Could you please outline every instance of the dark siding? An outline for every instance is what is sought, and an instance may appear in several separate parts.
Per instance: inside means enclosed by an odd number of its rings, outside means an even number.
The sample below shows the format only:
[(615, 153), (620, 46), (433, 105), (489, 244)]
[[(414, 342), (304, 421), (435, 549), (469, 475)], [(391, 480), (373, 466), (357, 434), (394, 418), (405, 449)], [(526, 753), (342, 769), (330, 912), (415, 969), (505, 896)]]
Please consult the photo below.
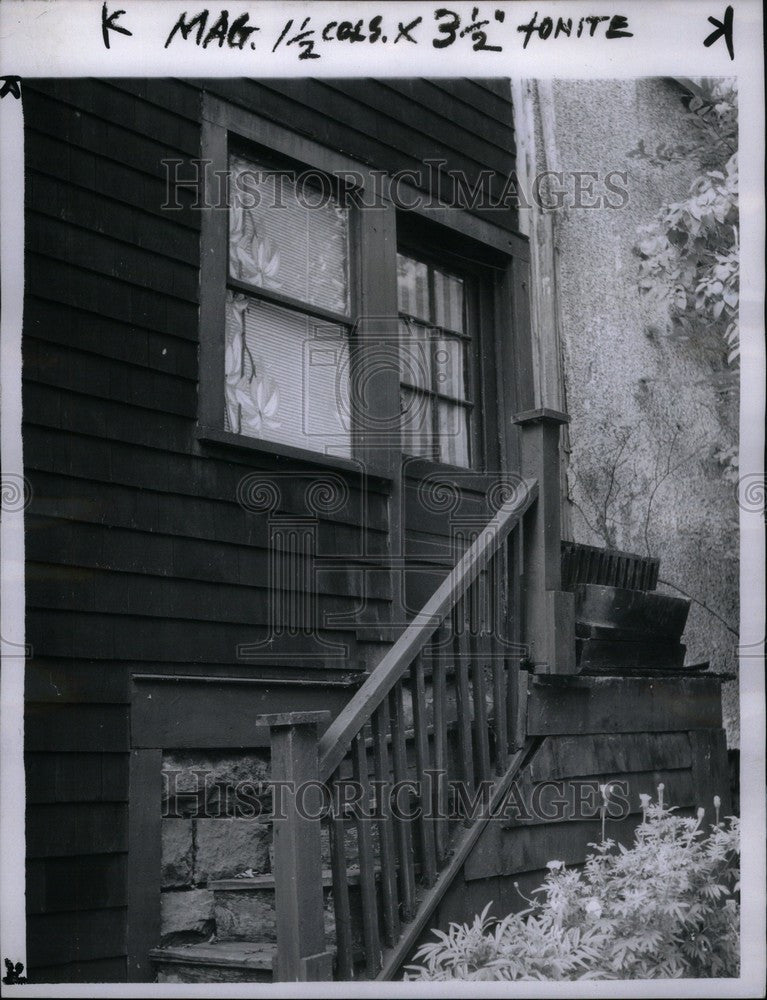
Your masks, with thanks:
[[(181, 211), (164, 211), (164, 158), (200, 156), (201, 83), (166, 80), (55, 80), (24, 83), (26, 179), (26, 277), (24, 363), (24, 444), (33, 497), (27, 524), (27, 637), (34, 650), (27, 673), (28, 931), (30, 978), (37, 981), (124, 980), (130, 672), (151, 669), (182, 673), (248, 670), (234, 661), (234, 646), (266, 636), (268, 526), (236, 504), (236, 483), (246, 471), (279, 469), (278, 463), (200, 447), (196, 442), (198, 351), (199, 216), (183, 191)], [(211, 81), (210, 91), (383, 170), (418, 168), (425, 156), (443, 160), (473, 183), (481, 170), (493, 169), (492, 190), (499, 191), (515, 160), (508, 84), (500, 82), (393, 80), (387, 81)], [(351, 483), (349, 506), (320, 522), (319, 552), (347, 551), (360, 537), (359, 495)], [(363, 591), (360, 575), (342, 569), (325, 579), (324, 609), (342, 611)], [(372, 552), (386, 552), (387, 498), (373, 497), (368, 543)], [(390, 585), (383, 579), (372, 588), (371, 613), (385, 620)], [(513, 213), (496, 213), (492, 221), (514, 228)], [(299, 499), (288, 491), (286, 510), (300, 511)], [(353, 657), (358, 656), (355, 634), (344, 633)]]
[[(640, 794), (647, 793), (657, 802), (657, 784), (665, 784), (665, 801), (679, 810), (679, 815), (693, 815), (700, 804), (708, 804), (707, 815), (713, 820), (709, 784), (720, 789), (724, 802), (727, 794), (726, 785), (713, 776), (704, 783), (700, 779), (701, 756), (695, 741), (702, 738), (718, 748), (712, 757), (721, 767), (724, 733), (719, 729), (705, 730), (689, 731), (557, 736), (547, 738), (528, 768), (520, 776), (510, 806), (509, 819), (488, 823), (463, 868), (443, 898), (432, 919), (431, 927), (447, 930), (451, 921), (470, 921), (490, 903), (492, 915), (498, 917), (524, 909), (532, 893), (539, 888), (548, 872), (547, 862), (556, 859), (573, 868), (580, 867), (601, 837), (597, 790), (600, 784), (617, 779), (625, 783), (628, 816), (606, 820), (606, 836), (629, 847), (633, 843), (635, 827), (641, 820)], [(545, 788), (549, 782), (563, 782), (560, 801), (577, 802), (578, 788), (589, 789), (581, 800), (594, 819), (547, 819), (540, 815), (522, 819), (513, 811), (521, 803), (531, 812), (536, 786)], [(544, 792), (539, 801), (549, 811), (553, 805)], [(434, 938), (431, 931), (422, 936), (423, 943)]]
[[(492, 199), (500, 199), (506, 178), (514, 171), (515, 157), (509, 81), (491, 81), (492, 92), (467, 80), (459, 91), (471, 100), (458, 99), (443, 87), (442, 81), (414, 80), (329, 80), (287, 79), (258, 81), (241, 79), (210, 81), (208, 91), (280, 123), (290, 122), (292, 129), (363, 162), (391, 173), (401, 170), (417, 170), (424, 179), (423, 191), (451, 200), (454, 187), (448, 174), (460, 173), (471, 191), (483, 171), (490, 171), (489, 189)], [(516, 211), (477, 208), (475, 214), (510, 229), (518, 228)], [(429, 171), (423, 164), (427, 160), (444, 162), (443, 166)], [(430, 183), (438, 174), (440, 181)]]

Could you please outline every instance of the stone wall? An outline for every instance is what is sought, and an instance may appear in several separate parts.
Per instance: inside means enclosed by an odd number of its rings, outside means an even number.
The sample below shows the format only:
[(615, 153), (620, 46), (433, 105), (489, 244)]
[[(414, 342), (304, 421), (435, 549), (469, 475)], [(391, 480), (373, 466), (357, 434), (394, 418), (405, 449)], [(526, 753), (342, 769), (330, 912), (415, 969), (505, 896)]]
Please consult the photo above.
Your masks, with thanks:
[(193, 753), (177, 752), (165, 754), (163, 760), (163, 796), (161, 898), (161, 931), (163, 944), (208, 940), (214, 931), (213, 894), (207, 884), (218, 879), (231, 878), (248, 871), (257, 876), (271, 872), (271, 823), (264, 818), (269, 811), (270, 799), (259, 788), (259, 783), (268, 780), (269, 751), (207, 751)]

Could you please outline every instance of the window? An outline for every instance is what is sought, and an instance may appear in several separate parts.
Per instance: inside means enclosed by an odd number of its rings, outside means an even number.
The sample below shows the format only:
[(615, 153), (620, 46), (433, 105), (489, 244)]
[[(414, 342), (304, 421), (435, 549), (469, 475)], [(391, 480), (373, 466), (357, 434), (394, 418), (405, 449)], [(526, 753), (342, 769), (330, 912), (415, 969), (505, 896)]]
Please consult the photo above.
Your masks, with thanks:
[(224, 363), (225, 393), (224, 427), (228, 432), (311, 450), (350, 456), (349, 411), (349, 328), (351, 320), (350, 243), (349, 209), (339, 205), (331, 188), (317, 171), (298, 173), (238, 152), (229, 156), (228, 261)]
[[(202, 219), (200, 412), (198, 438), (215, 446), (234, 446), (321, 464), (364, 469), (388, 480), (400, 476), (403, 456), (476, 471), (497, 466), (515, 445), (504, 418), (518, 375), (530, 366), (510, 367), (510, 349), (494, 335), (499, 320), (508, 332), (525, 323), (524, 240), (463, 210), (398, 209), (379, 171), (235, 105), (206, 94), (202, 133), (207, 189), (212, 193)], [(228, 199), (221, 198), (220, 177), (228, 177)]]
[(474, 407), (471, 388), (472, 348), (468, 302), (473, 290), (468, 276), (460, 276), (408, 253), (400, 252), (397, 259), (398, 301), (401, 329), (400, 407), (402, 416), (402, 443), (404, 453), (466, 468), (474, 461), (472, 445), (472, 412)]

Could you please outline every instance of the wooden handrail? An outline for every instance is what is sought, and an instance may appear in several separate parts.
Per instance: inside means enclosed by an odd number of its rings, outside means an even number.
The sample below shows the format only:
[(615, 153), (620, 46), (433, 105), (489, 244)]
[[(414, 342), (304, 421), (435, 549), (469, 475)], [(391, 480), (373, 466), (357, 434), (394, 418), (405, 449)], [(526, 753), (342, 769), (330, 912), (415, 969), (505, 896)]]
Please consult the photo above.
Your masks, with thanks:
[(518, 492), (500, 507), (440, 586), (397, 640), (321, 738), (318, 749), (320, 781), (328, 781), (348, 752), (353, 741), (429, 641), (437, 628), (503, 543), (538, 496), (538, 484), (536, 479), (523, 479)]

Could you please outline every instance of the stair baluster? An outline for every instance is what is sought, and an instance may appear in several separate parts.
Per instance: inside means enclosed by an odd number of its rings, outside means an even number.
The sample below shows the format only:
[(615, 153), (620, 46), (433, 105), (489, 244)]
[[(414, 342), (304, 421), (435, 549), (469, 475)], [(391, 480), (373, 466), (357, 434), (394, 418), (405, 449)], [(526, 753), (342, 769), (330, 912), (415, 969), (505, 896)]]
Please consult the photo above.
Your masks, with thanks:
[[(354, 975), (353, 943), (351, 909), (349, 894), (344, 815), (340, 809), (331, 810), (329, 821), (331, 869), (333, 888), (333, 901), (335, 920), (336, 952), (336, 979), (351, 980)], [(335, 788), (341, 777), (340, 766), (331, 779), (331, 787)]]
[(433, 731), (435, 781), (433, 805), (435, 816), (435, 845), (438, 866), (443, 864), (447, 853), (448, 824), (446, 814), (448, 803), (447, 773), (448, 769), (448, 714), (447, 691), (447, 662), (444, 646), (440, 643), (432, 643), (432, 663)]
[(482, 631), (482, 622), (480, 598), (482, 591), (482, 576), (469, 586), (468, 592), (469, 626), (468, 630), (472, 689), (474, 739), (476, 750), (476, 775), (478, 784), (491, 777), (489, 730), (487, 712), (485, 668), (487, 663), (485, 638)]
[(436, 879), (437, 867), (433, 820), (430, 815), (429, 803), (424, 801), (424, 789), (430, 788), (430, 780), (426, 773), (431, 766), (429, 751), (423, 658), (419, 653), (411, 668), (411, 694), (413, 709), (413, 729), (415, 745), (416, 763), (415, 781), (421, 791), (418, 797), (419, 832), (422, 880), (426, 886), (431, 886)]
[(400, 926), (394, 834), (391, 821), (391, 772), (387, 742), (389, 734), (389, 713), (386, 699), (376, 711), (372, 718), (373, 740), (374, 774), (377, 785), (376, 795), (378, 811), (381, 817), (378, 823), (380, 863), (381, 874), (380, 879), (385, 940), (389, 947), (393, 946), (399, 936)]
[(463, 596), (457, 601), (454, 617), (454, 637), (458, 741), (461, 777), (469, 795), (473, 796), (475, 787), (474, 760), (472, 733), (472, 710), (469, 677), (469, 653), (465, 601)]
[[(363, 957), (365, 976), (390, 975), (450, 880), (439, 881), (439, 871), (456, 866), (479, 834), (479, 826), (470, 819), (464, 826), (447, 820), (449, 782), (458, 780), (472, 799), (478, 784), (499, 775), (497, 791), (511, 779), (510, 767), (518, 767), (524, 755), (509, 756), (513, 735), (510, 692), (516, 685), (519, 671), (514, 657), (498, 654), (506, 637), (495, 634), (506, 617), (495, 607), (507, 600), (508, 550), (519, 533), (523, 517), (537, 498), (537, 484), (531, 479), (479, 532), (449, 575), (319, 741), (319, 778), (331, 786), (331, 801), (344, 797), (332, 794), (347, 772), (349, 755), (353, 779), (361, 791), (355, 823), (359, 875), (350, 877), (346, 818), (332, 811), (329, 820), (336, 944), (335, 978), (348, 979), (360, 974)], [(361, 911), (363, 956), (355, 956), (357, 904)], [(278, 863), (274, 871), (277, 884), (290, 876), (293, 894), (297, 892), (293, 874)], [(400, 814), (386, 819), (392, 800), (392, 786), (398, 786)], [(377, 802), (371, 796), (370, 773), (375, 777)], [(407, 816), (413, 805), (420, 808), (415, 822)], [(418, 792), (408, 797), (408, 781)], [(321, 872), (314, 873), (321, 886)]]
[(376, 877), (371, 827), (370, 823), (364, 814), (370, 806), (370, 788), (368, 774), (368, 762), (363, 729), (354, 739), (352, 749), (353, 779), (362, 792), (356, 823), (358, 859), (359, 868), (366, 970), (369, 977), (374, 979), (381, 966), (381, 952), (379, 932), (379, 918), (376, 887)]

